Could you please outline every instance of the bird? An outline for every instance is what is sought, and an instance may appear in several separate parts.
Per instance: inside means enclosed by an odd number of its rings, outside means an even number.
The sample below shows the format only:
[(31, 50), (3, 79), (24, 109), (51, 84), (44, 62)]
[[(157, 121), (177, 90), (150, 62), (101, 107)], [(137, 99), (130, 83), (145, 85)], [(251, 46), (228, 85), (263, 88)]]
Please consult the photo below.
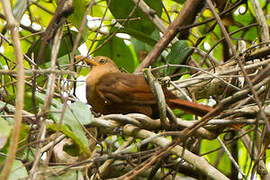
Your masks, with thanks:
[[(84, 61), (92, 67), (86, 79), (86, 97), (87, 101), (92, 107), (94, 111), (105, 115), (108, 114), (117, 114), (140, 113), (144, 114), (150, 117), (158, 117), (158, 106), (154, 97), (146, 80), (142, 75), (138, 75), (122, 72), (118, 68), (114, 62), (114, 61), (107, 57), (101, 56), (97, 56), (92, 59), (85, 57), (80, 57), (79, 59)], [(209, 106), (204, 105), (194, 102), (190, 102), (186, 100), (178, 98), (165, 87), (163, 87), (166, 103), (173, 109), (177, 108), (189, 113), (199, 116), (204, 116), (209, 112), (213, 110), (213, 108)]]

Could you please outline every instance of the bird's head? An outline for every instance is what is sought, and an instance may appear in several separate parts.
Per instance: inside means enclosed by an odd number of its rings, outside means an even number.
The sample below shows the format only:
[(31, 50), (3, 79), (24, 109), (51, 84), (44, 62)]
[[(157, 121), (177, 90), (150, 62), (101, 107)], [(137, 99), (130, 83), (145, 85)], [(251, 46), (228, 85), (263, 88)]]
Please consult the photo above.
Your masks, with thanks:
[(83, 61), (90, 66), (91, 66), (91, 71), (100, 71), (100, 73), (103, 72), (119, 72), (119, 70), (114, 61), (107, 57), (103, 56), (95, 56), (95, 57), (91, 59), (88, 57), (77, 56), (76, 58), (77, 60), (81, 60)]
[(88, 57), (77, 56), (76, 58), (77, 60), (81, 60), (83, 61), (87, 64), (92, 67), (97, 66), (113, 66), (117, 67), (113, 60), (110, 59), (110, 58), (103, 56), (95, 56), (95, 57), (91, 59)]

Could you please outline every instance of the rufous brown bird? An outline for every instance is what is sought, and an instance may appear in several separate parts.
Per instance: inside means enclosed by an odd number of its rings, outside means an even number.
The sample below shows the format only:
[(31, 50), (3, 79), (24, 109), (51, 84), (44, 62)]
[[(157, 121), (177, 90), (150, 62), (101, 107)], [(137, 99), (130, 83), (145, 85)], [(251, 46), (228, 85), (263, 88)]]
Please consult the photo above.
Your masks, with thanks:
[[(91, 60), (88, 58), (82, 58), (86, 63), (91, 65), (92, 67), (90, 71), (86, 80), (86, 95), (88, 103), (91, 105), (94, 111), (104, 114), (119, 113), (123, 114), (132, 113), (142, 113), (151, 117), (154, 117), (158, 115), (158, 109), (157, 105), (156, 100), (153, 96), (151, 91), (146, 81), (143, 76), (120, 72), (120, 71), (112, 60), (106, 57), (101, 56), (97, 56)], [(167, 104), (172, 108), (178, 108), (182, 110), (199, 116), (203, 116), (213, 109), (211, 107), (192, 102), (187, 101), (176, 97), (169, 91), (165, 88), (163, 88)]]

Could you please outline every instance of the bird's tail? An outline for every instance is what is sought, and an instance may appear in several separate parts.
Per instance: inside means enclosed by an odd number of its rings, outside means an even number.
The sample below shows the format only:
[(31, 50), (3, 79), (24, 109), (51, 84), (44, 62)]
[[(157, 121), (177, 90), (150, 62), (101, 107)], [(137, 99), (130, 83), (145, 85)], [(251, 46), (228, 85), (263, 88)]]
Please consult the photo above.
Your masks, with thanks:
[(168, 101), (169, 105), (173, 108), (177, 108), (189, 113), (199, 116), (203, 116), (207, 114), (209, 112), (215, 109), (209, 106), (204, 105), (193, 102), (190, 102), (182, 99), (178, 99), (174, 98), (176, 99), (169, 99)]

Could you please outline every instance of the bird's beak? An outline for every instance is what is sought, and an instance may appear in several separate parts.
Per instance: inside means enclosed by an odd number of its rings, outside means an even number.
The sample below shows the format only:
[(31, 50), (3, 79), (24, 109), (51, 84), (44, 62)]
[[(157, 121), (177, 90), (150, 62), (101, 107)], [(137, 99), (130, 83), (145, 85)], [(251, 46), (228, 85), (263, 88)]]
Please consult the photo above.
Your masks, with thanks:
[(98, 66), (99, 64), (95, 61), (92, 59), (90, 59), (86, 57), (83, 59), (85, 63), (91, 66)]
[(99, 64), (92, 59), (90, 59), (87, 57), (80, 56), (76, 56), (76, 59), (80, 61), (83, 61), (90, 66), (98, 66)]

